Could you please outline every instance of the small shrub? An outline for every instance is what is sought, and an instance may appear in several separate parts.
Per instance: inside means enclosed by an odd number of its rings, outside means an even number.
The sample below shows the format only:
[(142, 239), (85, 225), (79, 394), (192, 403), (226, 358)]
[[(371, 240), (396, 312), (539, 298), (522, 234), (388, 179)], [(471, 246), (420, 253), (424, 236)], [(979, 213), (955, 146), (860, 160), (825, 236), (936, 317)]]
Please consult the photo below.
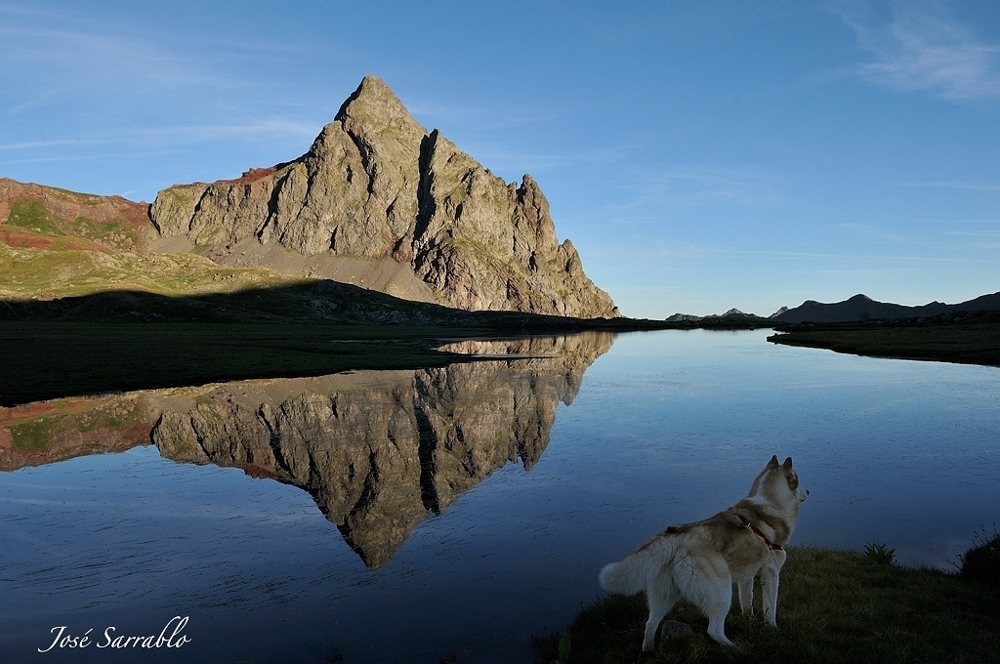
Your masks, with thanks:
[(960, 578), (978, 583), (1000, 586), (1000, 534), (994, 529), (992, 536), (988, 536), (984, 527), (979, 537), (979, 541), (975, 546), (959, 556), (961, 564), (959, 574)]
[(868, 542), (865, 546), (864, 552), (867, 558), (879, 564), (893, 564), (895, 557), (895, 549), (889, 549), (885, 543)]

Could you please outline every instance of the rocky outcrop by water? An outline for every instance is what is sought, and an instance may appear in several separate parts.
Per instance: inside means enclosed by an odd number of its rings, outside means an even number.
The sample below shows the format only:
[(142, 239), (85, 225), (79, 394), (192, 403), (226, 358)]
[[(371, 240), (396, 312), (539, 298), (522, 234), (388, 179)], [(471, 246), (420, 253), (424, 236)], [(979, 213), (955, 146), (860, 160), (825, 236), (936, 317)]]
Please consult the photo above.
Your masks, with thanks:
[(506, 184), (436, 131), (428, 132), (415, 121), (385, 83), (374, 77), (366, 77), (302, 158), (270, 168), (250, 170), (237, 180), (175, 186), (160, 192), (151, 208), (151, 217), (162, 238), (181, 238), (210, 249), (210, 255), (221, 262), (251, 259), (275, 244), (299, 255), (392, 262), (404, 266), (440, 303), (468, 310), (508, 310), (589, 318), (619, 315), (611, 299), (584, 275), (579, 255), (570, 241), (558, 242), (545, 197), (530, 175), (519, 184)]

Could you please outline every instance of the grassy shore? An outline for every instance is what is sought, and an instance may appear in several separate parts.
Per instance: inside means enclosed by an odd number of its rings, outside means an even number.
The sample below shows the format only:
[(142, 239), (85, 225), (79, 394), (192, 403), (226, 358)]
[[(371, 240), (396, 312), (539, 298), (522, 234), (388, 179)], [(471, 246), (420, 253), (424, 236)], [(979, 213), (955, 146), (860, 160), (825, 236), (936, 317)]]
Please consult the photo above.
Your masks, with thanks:
[(929, 320), (915, 320), (783, 325), (775, 328), (779, 334), (768, 337), (768, 341), (788, 345), (830, 349), (837, 352), (878, 357), (941, 361), (1000, 366), (1000, 312), (989, 312), (973, 317), (950, 321), (942, 317)]
[(452, 329), (443, 327), (334, 325), (275, 323), (238, 324), (234, 323), (110, 323), (7, 321), (0, 323), (0, 344), (4, 357), (0, 380), (0, 407), (47, 399), (130, 390), (186, 386), (240, 379), (315, 376), (348, 370), (435, 367), (464, 359), (460, 356), (435, 350), (445, 338), (463, 338), (490, 331), (472, 328)]
[[(903, 568), (862, 554), (809, 548), (791, 548), (781, 578), (777, 629), (765, 625), (761, 617), (758, 591), (756, 617), (743, 617), (735, 606), (727, 619), (726, 632), (736, 647), (722, 647), (706, 637), (707, 620), (688, 604), (681, 604), (666, 618), (689, 624), (694, 630), (689, 634), (658, 640), (658, 652), (645, 660), (654, 663), (755, 663), (796, 662), (844, 664), (881, 662), (946, 663), (983, 663), (1000, 661), (1000, 586), (983, 581), (969, 582), (957, 575), (926, 569)], [(564, 634), (548, 639), (547, 660), (563, 664), (590, 663), (615, 664), (639, 661), (643, 628), (647, 615), (644, 597), (612, 595), (582, 610)]]

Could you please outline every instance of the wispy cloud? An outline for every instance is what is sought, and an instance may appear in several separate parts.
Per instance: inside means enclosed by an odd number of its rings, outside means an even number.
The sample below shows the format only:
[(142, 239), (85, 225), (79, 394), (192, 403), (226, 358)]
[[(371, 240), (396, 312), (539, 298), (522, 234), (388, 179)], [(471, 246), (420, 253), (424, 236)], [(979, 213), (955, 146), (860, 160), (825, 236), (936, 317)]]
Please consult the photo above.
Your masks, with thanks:
[(871, 224), (857, 223), (843, 223), (838, 225), (839, 228), (850, 230), (867, 237), (871, 237), (885, 241), (896, 243), (911, 244), (925, 244), (927, 243), (916, 242), (911, 239), (877, 226)]
[(678, 165), (653, 172), (648, 168), (636, 172), (624, 188), (634, 193), (627, 202), (606, 206), (604, 211), (617, 223), (641, 223), (645, 220), (661, 220), (665, 211), (673, 214), (679, 209), (713, 208), (744, 209), (768, 209), (794, 202), (784, 189), (784, 177), (754, 166), (718, 167), (691, 165)]
[(0, 143), (0, 151), (36, 150), (41, 148), (64, 147), (76, 147), (92, 145), (97, 141), (93, 141), (78, 139), (59, 139), (57, 140), (35, 141), (30, 141), (14, 143)]
[(320, 128), (312, 123), (294, 121), (281, 118), (273, 118), (252, 122), (237, 122), (229, 124), (177, 125), (143, 129), (138, 129), (127, 132), (122, 137), (124, 141), (146, 143), (150, 141), (159, 143), (180, 141), (185, 142), (197, 142), (226, 139), (258, 140), (265, 137), (290, 137), (310, 140), (318, 134)]
[(951, 181), (887, 181), (886, 184), (908, 187), (939, 188), (993, 192), (1000, 192), (1000, 184), (988, 184), (971, 182)]
[(497, 106), (481, 106), (464, 103), (447, 103), (439, 99), (425, 98), (406, 104), (412, 115), (428, 125), (428, 128), (438, 128), (447, 134), (450, 127), (461, 126), (472, 126), (480, 130), (491, 130), (525, 126), (531, 124), (551, 122), (560, 118), (564, 113), (556, 109), (532, 108), (511, 105)]
[(0, 103), (0, 113), (10, 116), (28, 113), (37, 108), (63, 104), (69, 99), (98, 99), (106, 110), (133, 108), (200, 106), (213, 108), (243, 105), (249, 97), (259, 104), (267, 98), (260, 94), (260, 70), (265, 68), (272, 96), (280, 96), (282, 78), (277, 64), (291, 56), (304, 53), (315, 47), (309, 45), (243, 40), (225, 33), (210, 37), (150, 26), (142, 35), (132, 25), (96, 20), (84, 13), (46, 11), (0, 5), (0, 84), (18, 93), (6, 95)]
[(1000, 100), (1000, 43), (986, 41), (975, 34), (973, 29), (951, 18), (939, 2), (898, 2), (894, 4), (892, 21), (887, 25), (877, 25), (869, 18), (861, 16), (865, 4), (838, 2), (832, 7), (855, 32), (861, 44), (873, 57), (873, 61), (857, 66), (855, 73), (865, 80), (902, 92), (929, 91), (945, 99), (955, 101)]
[(957, 263), (959, 259), (946, 258), (934, 256), (901, 256), (870, 254), (843, 254), (812, 252), (756, 251), (737, 251), (732, 253), (736, 254), (762, 257), (770, 259), (801, 261), (816, 261), (849, 264), (862, 263), (871, 263), (895, 265), (925, 265), (930, 264), (941, 265)]
[[(124, 128), (111, 133), (102, 131), (90, 132), (87, 137), (5, 143), (0, 143), (0, 154), (6, 155), (3, 162), (9, 164), (72, 160), (83, 158), (77, 151), (85, 148), (87, 156), (94, 156), (94, 150), (127, 150), (129, 154), (160, 154), (174, 152), (187, 146), (216, 141), (241, 141), (247, 143), (275, 140), (294, 141), (300, 143), (304, 152), (319, 130), (315, 124), (288, 120), (279, 118), (258, 121), (211, 124), (170, 125), (146, 128)], [(26, 153), (31, 157), (18, 158), (18, 153)]]

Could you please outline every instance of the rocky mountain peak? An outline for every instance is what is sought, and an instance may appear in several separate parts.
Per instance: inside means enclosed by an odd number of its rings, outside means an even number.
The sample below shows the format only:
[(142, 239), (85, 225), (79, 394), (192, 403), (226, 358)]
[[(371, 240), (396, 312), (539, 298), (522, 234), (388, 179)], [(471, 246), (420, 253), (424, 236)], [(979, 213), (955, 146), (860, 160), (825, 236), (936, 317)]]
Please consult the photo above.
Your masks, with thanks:
[(569, 241), (558, 244), (547, 201), (532, 177), (525, 175), (519, 187), (496, 177), (436, 130), (429, 133), (413, 119), (391, 89), (377, 77), (367, 76), (301, 158), (267, 169), (254, 169), (257, 179), (224, 180), (209, 184), (178, 185), (159, 193), (150, 214), (162, 237), (185, 237), (196, 245), (209, 245), (209, 255), (226, 262), (231, 247), (239, 245), (241, 256), (275, 244), (302, 255), (321, 256), (328, 266), (339, 259), (379, 261), (405, 266), (420, 287), (440, 303), (468, 310), (508, 310), (589, 318), (618, 316), (618, 311), (608, 295), (596, 287), (583, 272), (579, 256)]
[(413, 119), (401, 101), (383, 80), (375, 76), (369, 75), (364, 78), (358, 87), (344, 102), (335, 116), (335, 120), (346, 123), (374, 126), (387, 126), (411, 124), (418, 128), (423, 136), (426, 132)]

